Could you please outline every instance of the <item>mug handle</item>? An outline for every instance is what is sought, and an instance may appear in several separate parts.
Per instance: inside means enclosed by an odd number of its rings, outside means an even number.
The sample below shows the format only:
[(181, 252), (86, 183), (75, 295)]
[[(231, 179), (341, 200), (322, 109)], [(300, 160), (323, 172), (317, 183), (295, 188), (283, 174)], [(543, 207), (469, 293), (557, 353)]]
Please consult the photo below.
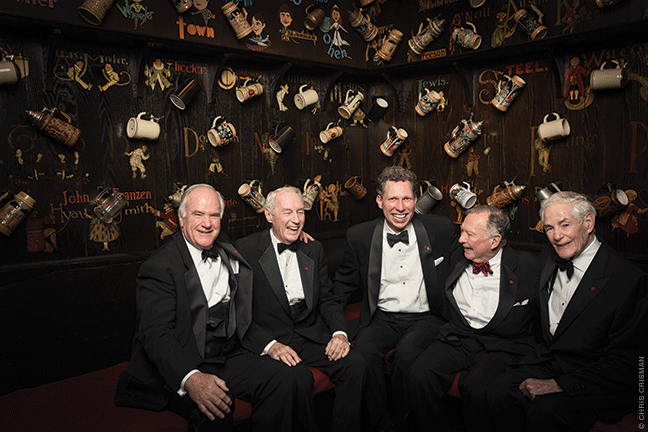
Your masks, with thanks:
[(387, 135), (386, 138), (388, 139), (392, 138), (390, 136), (390, 132), (393, 130), (395, 134), (397, 132), (397, 128), (395, 126), (391, 126), (387, 131)]
[(468, 182), (464, 181), (461, 183), (463, 183), (468, 191), (470, 191), (470, 184)]
[(328, 130), (333, 124), (334, 126), (334, 122), (330, 122), (325, 128), (325, 130)]
[(472, 27), (472, 29), (473, 33), (477, 34), (476, 27), (472, 22), (468, 21), (467, 20), (466, 25), (468, 25)]
[(304, 91), (303, 89), (309, 85), (305, 84), (301, 86), (300, 85), (298, 93), (303, 95)]
[(310, 9), (315, 7), (315, 4), (311, 4), (307, 6), (304, 10), (305, 14), (308, 15), (311, 13)]
[(211, 128), (215, 128), (218, 122), (218, 124), (219, 124), (223, 122), (224, 120), (223, 116), (218, 116), (213, 120)]
[(343, 103), (347, 104), (350, 100), (349, 94), (354, 91), (352, 89), (348, 89), (350, 90), (347, 90), (345, 97), (345, 102)]

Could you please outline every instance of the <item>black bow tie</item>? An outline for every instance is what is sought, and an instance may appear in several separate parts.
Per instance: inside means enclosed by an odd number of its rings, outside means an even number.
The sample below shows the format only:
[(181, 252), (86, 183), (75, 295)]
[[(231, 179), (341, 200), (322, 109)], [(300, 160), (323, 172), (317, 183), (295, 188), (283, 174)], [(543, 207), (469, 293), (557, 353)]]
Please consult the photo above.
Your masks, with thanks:
[(201, 255), (203, 261), (207, 261), (207, 258), (211, 258), (213, 261), (217, 260), (219, 256), (218, 253), (215, 249), (212, 249), (208, 250), (202, 250)]
[(559, 258), (556, 259), (560, 272), (561, 271), (566, 271), (567, 275), (568, 280), (569, 278), (570, 280), (573, 275), (574, 271), (574, 266), (572, 261)]
[(394, 234), (388, 233), (387, 236), (387, 241), (390, 247), (393, 247), (396, 243), (401, 242), (405, 244), (409, 244), (408, 232), (409, 231), (405, 230), (398, 234)]
[(294, 242), (290, 244), (278, 243), (277, 247), (278, 249), (278, 253), (280, 254), (287, 249), (288, 250), (295, 252), (297, 250), (298, 244), (297, 242)]
[(474, 274), (478, 274), (481, 272), (486, 276), (487, 276), (494, 273), (493, 272), (490, 266), (488, 261), (481, 263), (476, 263), (472, 262), (473, 272)]

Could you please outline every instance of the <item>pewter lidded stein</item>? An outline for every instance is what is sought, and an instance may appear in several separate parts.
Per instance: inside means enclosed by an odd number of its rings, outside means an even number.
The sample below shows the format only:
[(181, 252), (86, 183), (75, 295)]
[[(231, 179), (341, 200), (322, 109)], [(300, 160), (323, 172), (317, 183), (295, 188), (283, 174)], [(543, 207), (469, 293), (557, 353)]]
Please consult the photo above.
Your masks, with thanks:
[[(69, 123), (71, 119), (67, 114), (60, 112), (57, 108), (51, 109), (44, 108), (41, 112), (27, 110), (28, 117), (32, 125), (43, 131), (52, 137), (58, 140), (68, 146), (74, 146), (80, 135), (81, 131)], [(67, 119), (67, 122), (56, 117), (54, 113), (58, 112)]]
[(483, 121), (477, 122), (472, 121), (474, 113), (472, 112), (469, 120), (462, 119), (459, 125), (453, 130), (451, 139), (443, 146), (449, 156), (456, 158), (471, 145), (473, 141), (477, 139), (482, 132)]
[(408, 44), (411, 50), (418, 55), (437, 37), (442, 33), (445, 23), (445, 19), (440, 19), (438, 15), (434, 20), (427, 18), (426, 19), (428, 23), (425, 27), (423, 21), (419, 26), (418, 33), (409, 40)]

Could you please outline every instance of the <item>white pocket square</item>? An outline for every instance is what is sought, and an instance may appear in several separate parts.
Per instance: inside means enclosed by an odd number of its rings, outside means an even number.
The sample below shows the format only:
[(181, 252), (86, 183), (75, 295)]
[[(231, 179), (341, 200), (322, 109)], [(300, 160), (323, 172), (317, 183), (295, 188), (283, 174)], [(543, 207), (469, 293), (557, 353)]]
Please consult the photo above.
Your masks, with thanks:
[(444, 261), (444, 257), (442, 256), (434, 260), (434, 263), (435, 267), (439, 265), (440, 263)]
[(529, 303), (529, 299), (526, 299), (521, 302), (516, 302), (513, 306), (513, 307), (520, 306), (525, 306)]

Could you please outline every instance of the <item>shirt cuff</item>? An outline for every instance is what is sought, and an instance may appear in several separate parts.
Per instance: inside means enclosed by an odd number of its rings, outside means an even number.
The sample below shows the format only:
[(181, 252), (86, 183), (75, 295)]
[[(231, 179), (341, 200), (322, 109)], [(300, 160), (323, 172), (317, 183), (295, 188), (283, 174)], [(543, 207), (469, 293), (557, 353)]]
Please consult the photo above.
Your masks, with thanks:
[(343, 331), (335, 331), (332, 336), (335, 336), (339, 334), (344, 335), (346, 338), (348, 343), (350, 344), (350, 342), (347, 333)]
[(261, 356), (266, 355), (268, 355), (268, 353), (271, 347), (278, 341), (275, 340), (271, 340), (273, 341), (269, 342), (261, 353)]
[(177, 394), (181, 397), (182, 397), (187, 394), (187, 392), (184, 388), (185, 384), (189, 377), (198, 372), (200, 371), (198, 369), (194, 369), (187, 373), (181, 382), (180, 388), (177, 392)]

